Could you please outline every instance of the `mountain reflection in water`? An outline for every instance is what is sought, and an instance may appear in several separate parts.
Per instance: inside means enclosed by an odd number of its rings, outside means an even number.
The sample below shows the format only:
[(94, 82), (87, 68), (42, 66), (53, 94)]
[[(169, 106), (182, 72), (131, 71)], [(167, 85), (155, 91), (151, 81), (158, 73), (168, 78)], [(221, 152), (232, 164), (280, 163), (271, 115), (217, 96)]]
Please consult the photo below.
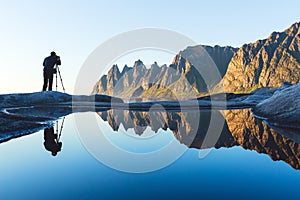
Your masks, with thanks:
[[(118, 131), (121, 123), (126, 131), (132, 127), (137, 135), (142, 135), (147, 127), (151, 127), (152, 131), (156, 132), (160, 129), (166, 130), (170, 128), (177, 140), (189, 147), (198, 149), (207, 148), (219, 148), (223, 147), (228, 148), (235, 146), (240, 146), (245, 149), (254, 150), (257, 152), (269, 155), (274, 161), (281, 160), (287, 163), (295, 169), (300, 169), (300, 151), (299, 140), (293, 137), (289, 137), (288, 130), (281, 129), (280, 134), (268, 126), (261, 120), (254, 117), (249, 109), (245, 109), (241, 110), (211, 111), (201, 111), (200, 118), (202, 120), (194, 120), (199, 118), (199, 113), (195, 112), (173, 112), (169, 111), (163, 112), (154, 111), (146, 112), (122, 110), (111, 110), (97, 113), (105, 121), (107, 121), (114, 131)], [(220, 137), (214, 145), (208, 146), (203, 146), (203, 141), (206, 135), (212, 112), (217, 112), (218, 117), (223, 117), (225, 121)], [(293, 130), (293, 132), (297, 132), (297, 130)]]
[[(192, 111), (185, 110), (181, 112), (177, 111), (155, 110), (145, 112), (141, 111), (137, 111), (116, 109), (108, 110), (110, 108), (98, 110), (98, 115), (105, 121), (107, 121), (114, 131), (118, 131), (121, 123), (125, 130), (132, 129), (138, 137), (142, 137), (148, 127), (150, 127), (154, 134), (160, 130), (171, 130), (175, 138), (181, 143), (190, 148), (202, 149), (240, 146), (245, 149), (254, 150), (257, 152), (269, 155), (274, 161), (281, 160), (287, 163), (295, 169), (300, 169), (300, 131), (296, 129), (281, 128), (268, 126), (265, 122), (254, 117), (249, 109), (235, 110), (222, 110), (224, 111), (210, 110)], [(14, 138), (21, 137), (53, 126), (53, 122), (59, 118), (74, 113), (74, 109), (67, 107), (52, 107), (46, 108), (39, 107), (35, 108), (18, 108), (10, 109), (0, 113), (1, 118), (0, 123), (0, 144)], [(207, 131), (209, 128), (219, 136), (217, 140), (212, 143), (206, 142)], [(210, 122), (212, 114), (225, 122), (221, 130), (217, 128), (219, 123), (214, 121)], [(85, 112), (86, 110), (79, 110), (75, 112)]]

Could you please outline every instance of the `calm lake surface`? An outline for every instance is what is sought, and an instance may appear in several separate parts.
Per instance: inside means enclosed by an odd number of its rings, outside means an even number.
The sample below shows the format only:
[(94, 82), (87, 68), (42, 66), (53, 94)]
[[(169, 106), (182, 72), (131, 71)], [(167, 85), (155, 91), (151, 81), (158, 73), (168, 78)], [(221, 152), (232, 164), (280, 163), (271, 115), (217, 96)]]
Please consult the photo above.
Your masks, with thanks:
[[(44, 130), (28, 135), (7, 141), (0, 144), (0, 169), (2, 173), (0, 180), (0, 199), (185, 199), (189, 198), (198, 199), (210, 199), (214, 198), (231, 199), (299, 199), (300, 171), (300, 146), (293, 137), (284, 136), (285, 130), (275, 131), (260, 120), (253, 117), (249, 109), (243, 110), (213, 111), (201, 111), (199, 120), (199, 113), (193, 112), (145, 112), (112, 110), (99, 113), (83, 113), (68, 115), (65, 120), (60, 140), (62, 147), (56, 156), (52, 156), (50, 151), (45, 149)], [(168, 165), (158, 170), (153, 170), (147, 173), (130, 173), (116, 170), (124, 165), (139, 166), (146, 164), (135, 160), (128, 160), (109, 153), (110, 150), (100, 144), (96, 148), (101, 152), (105, 152), (121, 166), (110, 167), (91, 151), (92, 147), (84, 141), (85, 135), (93, 134), (87, 124), (85, 131), (79, 130), (75, 119), (77, 115), (86, 119), (95, 118), (99, 129), (110, 143), (127, 153), (146, 155), (150, 152), (158, 153), (172, 142), (175, 154), (177, 149), (183, 150), (175, 160)], [(215, 143), (205, 143), (206, 132), (212, 125), (214, 129), (218, 124), (209, 124), (213, 112), (217, 116), (224, 119), (224, 125)], [(172, 153), (168, 152), (148, 165), (162, 163), (172, 157)], [(202, 157), (201, 152), (206, 153)]]

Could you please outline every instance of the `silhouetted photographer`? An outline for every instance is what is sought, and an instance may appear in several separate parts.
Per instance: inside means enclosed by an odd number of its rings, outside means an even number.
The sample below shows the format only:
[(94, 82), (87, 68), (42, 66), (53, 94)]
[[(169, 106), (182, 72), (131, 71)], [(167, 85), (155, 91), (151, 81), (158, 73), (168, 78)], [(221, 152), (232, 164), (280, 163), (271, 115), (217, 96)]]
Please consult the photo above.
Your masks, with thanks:
[(53, 67), (55, 67), (55, 65), (61, 65), (61, 61), (59, 56), (57, 56), (55, 52), (51, 52), (51, 54), (50, 56), (45, 58), (43, 64), (44, 68), (43, 70), (44, 82), (43, 87), (43, 91), (46, 91), (48, 85), (48, 91), (50, 91), (52, 90), (53, 80), (53, 74), (57, 73), (57, 69)]
[(62, 146), (62, 142), (59, 142), (58, 135), (54, 133), (54, 127), (50, 127), (45, 129), (44, 130), (44, 145), (45, 149), (51, 152), (53, 156), (56, 156), (59, 151), (61, 151)]

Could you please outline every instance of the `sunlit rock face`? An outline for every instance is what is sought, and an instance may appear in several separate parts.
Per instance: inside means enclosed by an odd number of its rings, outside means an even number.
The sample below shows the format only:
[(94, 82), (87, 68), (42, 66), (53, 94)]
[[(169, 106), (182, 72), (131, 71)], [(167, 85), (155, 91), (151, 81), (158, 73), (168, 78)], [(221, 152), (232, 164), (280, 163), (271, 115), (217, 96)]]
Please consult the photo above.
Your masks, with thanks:
[(299, 23), (295, 23), (283, 32), (274, 32), (266, 39), (257, 41), (253, 43), (243, 45), (234, 55), (230, 62), (226, 73), (223, 79), (219, 85), (223, 85), (226, 92), (243, 92), (252, 90), (259, 87), (278, 87), (285, 81), (294, 84), (299, 82), (300, 78), (300, 34)]
[(221, 47), (217, 45), (213, 47), (204, 45), (200, 45), (188, 47), (177, 54), (170, 65), (158, 65), (156, 62), (147, 68), (141, 60), (136, 61), (132, 67), (125, 66), (121, 72), (117, 65), (113, 65), (106, 75), (103, 75), (95, 85), (93, 93), (112, 95), (122, 97), (150, 97), (154, 98), (167, 97), (175, 97), (194, 96), (207, 91), (214, 92), (250, 92), (258, 88), (265, 87), (280, 87), (283, 82), (298, 83), (300, 78), (300, 32), (299, 23), (295, 23), (283, 32), (274, 32), (267, 38), (262, 40), (258, 40), (254, 43), (246, 44), (239, 48), (234, 48), (229, 46)]
[[(124, 66), (124, 67), (121, 73), (117, 65), (113, 65), (106, 75), (102, 76), (93, 89), (93, 93), (104, 94), (122, 97), (175, 97), (194, 96), (200, 94), (198, 93), (206, 92), (210, 89), (214, 88), (224, 75), (230, 60), (237, 49), (230, 47), (224, 47), (216, 46), (212, 47), (203, 45), (196, 45), (198, 46), (189, 47), (177, 54), (169, 66), (165, 65), (160, 66), (155, 62), (150, 66), (146, 68), (143, 62), (139, 60), (134, 63), (133, 67)], [(214, 77), (207, 73), (201, 74), (199, 69), (203, 69), (203, 71), (213, 72), (209, 69), (215, 69), (217, 73), (222, 73), (218, 78), (208, 78), (205, 81), (203, 76)]]

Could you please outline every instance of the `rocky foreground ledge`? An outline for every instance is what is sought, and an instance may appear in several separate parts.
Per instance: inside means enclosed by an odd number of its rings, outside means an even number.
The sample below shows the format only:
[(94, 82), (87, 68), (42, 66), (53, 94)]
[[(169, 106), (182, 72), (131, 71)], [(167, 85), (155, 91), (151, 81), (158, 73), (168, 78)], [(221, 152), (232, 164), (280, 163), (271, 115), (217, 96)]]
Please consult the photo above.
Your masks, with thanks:
[[(183, 100), (146, 101), (142, 102), (125, 102), (120, 98), (100, 94), (92, 95), (72, 95), (64, 93), (52, 91), (31, 93), (11, 94), (0, 95), (0, 109), (5, 110), (15, 110), (19, 108), (50, 108), (48, 107), (57, 108), (66, 108), (71, 109), (72, 112), (81, 111), (96, 111), (99, 109), (119, 109), (142, 110), (156, 109), (167, 110), (185, 110), (197, 108), (202, 109), (234, 109), (253, 108), (265, 100), (272, 97), (271, 101), (287, 88), (291, 87), (291, 84), (283, 84), (282, 87), (273, 89), (267, 88), (260, 88), (251, 93), (245, 94), (221, 93), (203, 97), (197, 99)], [(264, 110), (259, 106), (253, 110), (263, 117), (268, 110)]]
[[(112, 103), (124, 103), (121, 99), (105, 95), (92, 95), (88, 96), (82, 95), (69, 95), (69, 94), (51, 91), (45, 92), (28, 93), (14, 94), (8, 94), (0, 95), (0, 143), (18, 137), (36, 132), (50, 126), (53, 126), (54, 121), (62, 117), (75, 112), (96, 111), (110, 110)], [(98, 106), (96, 110), (94, 106)], [(100, 105), (94, 105), (99, 103)]]
[(72, 95), (53, 91), (47, 92), (41, 92), (22, 94), (12, 94), (0, 95), (0, 143), (15, 137), (18, 137), (38, 131), (46, 127), (52, 126), (53, 121), (75, 112), (86, 112), (90, 111), (99, 112), (114, 109), (137, 111), (145, 111), (154, 110), (163, 112), (169, 110), (178, 112), (186, 110), (211, 109), (234, 109), (253, 108), (253, 113), (258, 116), (265, 119), (274, 124), (298, 126), (300, 117), (300, 98), (298, 97), (300, 93), (300, 84), (292, 86), (289, 84), (284, 84), (281, 88), (273, 89), (265, 88), (259, 89), (249, 94), (216, 94), (191, 100), (179, 101), (158, 101), (136, 102), (124, 102), (122, 99), (105, 95), (92, 95), (88, 96), (80, 95)]
[(252, 110), (255, 115), (260, 118), (264, 119), (271, 125), (281, 127), (300, 128), (300, 83), (281, 90), (276, 91), (273, 96), (257, 104)]
[(52, 91), (46, 91), (48, 92), (44, 92), (26, 93), (6, 94), (0, 95), (0, 108), (21, 107), (26, 106), (24, 107), (34, 106), (67, 105), (72, 105), (72, 103), (85, 102), (85, 103), (96, 102), (109, 103), (114, 102), (119, 103), (123, 103), (122, 99), (105, 95), (72, 95), (64, 93)]

